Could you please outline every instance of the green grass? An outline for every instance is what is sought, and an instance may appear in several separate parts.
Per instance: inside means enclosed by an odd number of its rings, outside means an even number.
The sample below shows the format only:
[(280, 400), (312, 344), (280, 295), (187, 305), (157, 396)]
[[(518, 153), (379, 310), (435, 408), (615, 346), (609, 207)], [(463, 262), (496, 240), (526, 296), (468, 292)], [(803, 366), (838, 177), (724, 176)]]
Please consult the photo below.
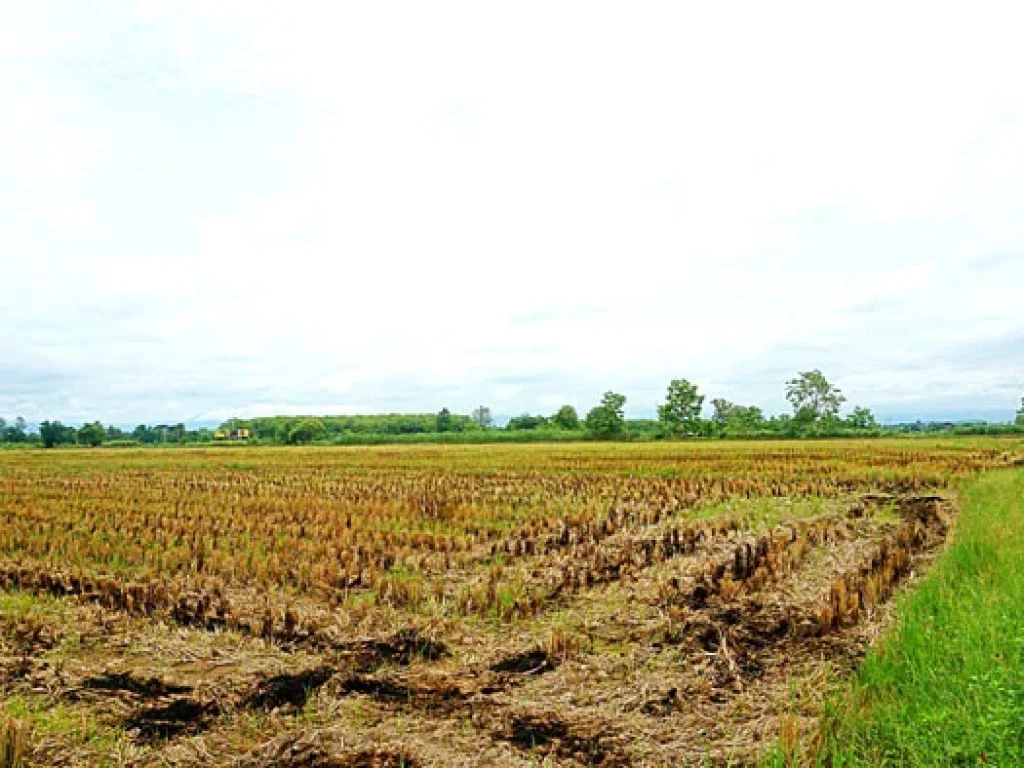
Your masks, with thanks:
[(53, 741), (71, 745), (84, 757), (83, 750), (88, 756), (88, 764), (100, 766), (121, 764), (126, 747), (123, 732), (99, 720), (84, 710), (40, 698), (9, 694), (0, 704), (0, 720), (5, 719), (27, 724), (29, 731), (28, 743), (38, 745)]
[[(822, 742), (815, 755), (796, 760), (824, 766), (1024, 766), (1024, 472), (992, 472), (965, 484), (961, 491), (962, 510), (951, 544), (922, 583), (899, 603), (897, 627), (867, 656), (851, 688), (828, 708), (824, 721)], [(780, 765), (786, 759), (776, 754), (770, 762)]]

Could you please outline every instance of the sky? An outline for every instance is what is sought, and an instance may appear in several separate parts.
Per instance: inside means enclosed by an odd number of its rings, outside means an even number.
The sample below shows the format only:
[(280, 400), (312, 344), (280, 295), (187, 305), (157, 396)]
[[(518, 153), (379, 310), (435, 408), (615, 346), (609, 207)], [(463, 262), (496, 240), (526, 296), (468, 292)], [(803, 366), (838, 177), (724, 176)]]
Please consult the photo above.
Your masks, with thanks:
[(0, 42), (0, 416), (123, 423), (216, 421), (238, 415), (431, 411), (489, 406), (496, 413), (551, 412), (566, 402), (586, 411), (608, 389), (627, 395), (627, 415), (651, 416), (671, 378), (690, 378), (708, 396), (785, 411), (784, 382), (798, 371), (820, 368), (855, 403), (884, 419), (1011, 418), (1024, 390), (1024, 52), (1020, 3), (829, 3), (331, 2), (53, 0), (7, 7)]

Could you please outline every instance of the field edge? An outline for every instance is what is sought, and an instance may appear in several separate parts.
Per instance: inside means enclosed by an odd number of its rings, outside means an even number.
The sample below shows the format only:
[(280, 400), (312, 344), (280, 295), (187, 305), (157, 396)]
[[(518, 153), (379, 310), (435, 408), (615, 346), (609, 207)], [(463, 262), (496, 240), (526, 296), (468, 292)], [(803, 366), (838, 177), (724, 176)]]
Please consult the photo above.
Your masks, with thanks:
[(950, 541), (921, 582), (898, 599), (894, 626), (870, 651), (851, 682), (828, 705), (817, 737), (813, 743), (786, 749), (780, 742), (766, 758), (765, 766), (852, 766), (1024, 765), (1024, 604), (1019, 597), (1024, 591), (1024, 470), (990, 471), (959, 485), (960, 513)]

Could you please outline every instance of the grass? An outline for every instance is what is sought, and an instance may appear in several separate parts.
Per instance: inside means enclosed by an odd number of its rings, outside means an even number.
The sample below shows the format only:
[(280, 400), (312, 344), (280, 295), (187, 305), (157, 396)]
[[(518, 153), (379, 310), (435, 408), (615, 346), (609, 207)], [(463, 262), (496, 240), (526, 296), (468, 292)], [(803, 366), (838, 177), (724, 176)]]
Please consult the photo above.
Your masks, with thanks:
[[(52, 703), (12, 694), (0, 703), (0, 721), (6, 723), (6, 733), (0, 739), (0, 768), (18, 766), (28, 759), (29, 746), (33, 743), (54, 741), (62, 741), (88, 753), (92, 765), (112, 765), (120, 763), (119, 756), (125, 751), (124, 736), (121, 731), (100, 722), (84, 710), (72, 708), (61, 703)], [(21, 731), (16, 737), (11, 724)]]
[(850, 690), (833, 701), (824, 718), (821, 742), (812, 756), (772, 755), (768, 764), (806, 763), (824, 766), (889, 766), (1024, 765), (1024, 472), (991, 472), (963, 485), (960, 496), (962, 508), (952, 542), (925, 580), (898, 605), (899, 625), (866, 658)]

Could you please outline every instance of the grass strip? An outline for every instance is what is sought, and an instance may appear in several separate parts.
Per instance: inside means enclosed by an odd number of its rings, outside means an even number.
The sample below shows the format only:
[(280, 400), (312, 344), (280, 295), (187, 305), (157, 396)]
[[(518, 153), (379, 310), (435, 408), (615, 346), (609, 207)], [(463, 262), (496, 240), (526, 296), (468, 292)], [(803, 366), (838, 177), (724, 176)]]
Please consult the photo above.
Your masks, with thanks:
[(925, 579), (898, 604), (898, 624), (867, 656), (850, 689), (832, 701), (825, 713), (821, 738), (810, 755), (772, 754), (768, 765), (805, 764), (824, 766), (1024, 766), (1024, 471), (998, 471), (964, 483), (959, 492), (962, 508), (952, 541)]

